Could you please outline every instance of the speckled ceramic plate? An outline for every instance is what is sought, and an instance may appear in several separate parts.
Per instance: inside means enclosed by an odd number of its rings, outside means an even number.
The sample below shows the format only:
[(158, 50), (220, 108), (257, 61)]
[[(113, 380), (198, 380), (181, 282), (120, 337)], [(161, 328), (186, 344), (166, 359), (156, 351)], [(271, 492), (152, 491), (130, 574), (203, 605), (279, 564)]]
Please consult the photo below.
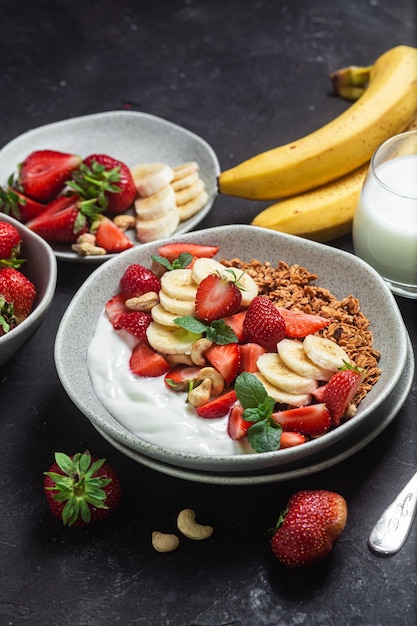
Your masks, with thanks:
[[(318, 274), (317, 284), (329, 289), (340, 299), (351, 294), (360, 299), (362, 311), (371, 321), (375, 347), (381, 352), (380, 367), (382, 371), (380, 379), (361, 404), (355, 417), (321, 437), (300, 446), (275, 452), (225, 455), (200, 454), (177, 450), (146, 441), (133, 427), (129, 430), (106, 409), (101, 398), (96, 396), (87, 365), (87, 352), (105, 303), (117, 291), (120, 277), (127, 266), (134, 261), (149, 266), (151, 255), (156, 253), (157, 245), (147, 244), (123, 253), (95, 271), (87, 280), (73, 299), (64, 316), (57, 334), (55, 353), (57, 370), (64, 387), (74, 402), (97, 427), (118, 442), (143, 455), (167, 464), (189, 469), (216, 472), (248, 472), (283, 467), (293, 463), (308, 463), (308, 458), (338, 445), (345, 439), (349, 438), (367, 422), (379, 419), (379, 409), (394, 389), (405, 366), (407, 355), (407, 335), (396, 301), (379, 275), (369, 266), (353, 255), (330, 247), (300, 238), (250, 226), (237, 225), (214, 228), (187, 234), (173, 239), (220, 245), (219, 258), (239, 257), (244, 260), (258, 259), (263, 262), (268, 260), (275, 264), (280, 260), (293, 264), (299, 264)], [(138, 379), (138, 388), (147, 381)], [(176, 419), (171, 411), (170, 419)]]
[[(112, 111), (69, 119), (43, 126), (26, 132), (5, 145), (0, 152), (0, 184), (5, 184), (11, 174), (30, 152), (40, 149), (51, 149), (78, 154), (83, 158), (93, 153), (107, 153), (131, 167), (142, 162), (161, 161), (173, 166), (193, 160), (198, 162), (200, 169), (200, 178), (204, 181), (209, 198), (205, 206), (194, 216), (179, 225), (176, 233), (184, 233), (194, 228), (210, 211), (217, 194), (217, 177), (220, 171), (218, 160), (214, 152), (207, 142), (195, 134), (173, 123), (149, 114), (130, 111)], [(107, 260), (115, 255), (94, 256), (82, 257), (71, 251), (70, 246), (52, 245), (56, 257), (60, 260), (97, 264)], [(132, 232), (131, 237), (136, 245), (141, 246), (135, 239)]]

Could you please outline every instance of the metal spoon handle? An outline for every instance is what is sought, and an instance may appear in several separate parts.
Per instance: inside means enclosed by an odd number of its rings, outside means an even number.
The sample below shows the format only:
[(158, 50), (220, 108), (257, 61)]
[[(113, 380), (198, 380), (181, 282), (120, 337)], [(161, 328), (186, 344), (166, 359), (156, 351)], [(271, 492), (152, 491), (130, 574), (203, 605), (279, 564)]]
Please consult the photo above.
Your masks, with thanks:
[(388, 507), (384, 512), (374, 527), (370, 535), (368, 542), (370, 548), (379, 553), (387, 555), (395, 553), (402, 547), (406, 540), (417, 512), (417, 470), (410, 480), (392, 503)]

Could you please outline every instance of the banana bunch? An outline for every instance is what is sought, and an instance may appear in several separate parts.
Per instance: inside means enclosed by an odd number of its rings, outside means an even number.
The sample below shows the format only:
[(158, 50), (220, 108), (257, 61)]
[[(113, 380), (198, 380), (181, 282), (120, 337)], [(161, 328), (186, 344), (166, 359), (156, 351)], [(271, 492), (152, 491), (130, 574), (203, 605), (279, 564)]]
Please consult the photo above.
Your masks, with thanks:
[(354, 213), (372, 153), (389, 137), (416, 126), (417, 104), (417, 47), (398, 46), (381, 55), (370, 68), (352, 66), (332, 73), (331, 78), (334, 89), (338, 95), (355, 101), (344, 113), (311, 134), (258, 155), (220, 174), (218, 181), (219, 193), (257, 200), (283, 200), (272, 205), (256, 216), (252, 224), (321, 241), (326, 241), (350, 232)]

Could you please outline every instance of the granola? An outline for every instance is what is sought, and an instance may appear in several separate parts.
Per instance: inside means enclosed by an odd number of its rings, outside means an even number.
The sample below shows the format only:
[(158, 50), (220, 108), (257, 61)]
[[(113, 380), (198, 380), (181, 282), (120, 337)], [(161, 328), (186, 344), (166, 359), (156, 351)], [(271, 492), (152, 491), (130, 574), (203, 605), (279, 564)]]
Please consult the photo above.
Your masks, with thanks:
[(363, 382), (353, 400), (353, 404), (357, 406), (380, 377), (381, 371), (378, 366), (380, 354), (373, 346), (373, 337), (372, 332), (369, 328), (370, 322), (360, 309), (360, 301), (351, 294), (339, 301), (328, 289), (312, 284), (319, 276), (297, 264), (289, 265), (283, 261), (279, 261), (275, 268), (270, 262), (262, 263), (256, 259), (246, 263), (237, 258), (221, 261), (225, 266), (237, 268), (246, 271), (257, 283), (259, 287), (259, 294), (267, 295), (277, 306), (318, 315), (332, 320), (328, 326), (317, 333), (336, 342), (344, 349), (354, 364), (366, 370)]

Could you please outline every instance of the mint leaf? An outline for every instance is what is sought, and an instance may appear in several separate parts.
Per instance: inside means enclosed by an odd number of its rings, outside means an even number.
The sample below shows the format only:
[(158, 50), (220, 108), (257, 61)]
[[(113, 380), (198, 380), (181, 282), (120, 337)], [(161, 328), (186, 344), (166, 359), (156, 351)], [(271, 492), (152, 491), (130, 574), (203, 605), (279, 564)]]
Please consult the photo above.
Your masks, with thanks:
[(248, 440), (250, 444), (255, 451), (260, 453), (272, 451), (279, 449), (282, 429), (279, 425), (270, 420), (265, 419), (253, 424), (248, 431)]
[(158, 255), (152, 255), (152, 259), (165, 267), (169, 270), (180, 269), (186, 269), (190, 264), (193, 258), (192, 254), (184, 252), (180, 254), (177, 258), (172, 261), (172, 263), (166, 258), (162, 256)]
[(232, 343), (237, 343), (238, 341), (236, 334), (231, 327), (227, 325), (223, 318), (218, 320), (214, 320), (207, 329), (206, 334), (207, 339), (209, 339), (219, 345), (224, 345)]
[(258, 408), (259, 405), (263, 404), (268, 396), (264, 387), (257, 377), (252, 374), (247, 372), (243, 372), (236, 379), (234, 388), (240, 402), (244, 409), (251, 408)]
[(201, 334), (206, 333), (206, 338), (214, 342), (219, 345), (225, 345), (231, 343), (235, 343), (239, 340), (233, 330), (222, 320), (215, 320), (208, 325), (205, 323), (192, 316), (183, 316), (174, 319), (174, 322), (179, 326), (187, 330), (196, 334)]
[(206, 324), (195, 318), (191, 316), (184, 316), (173, 319), (174, 323), (182, 328), (195, 334), (200, 334), (205, 333), (208, 328)]

